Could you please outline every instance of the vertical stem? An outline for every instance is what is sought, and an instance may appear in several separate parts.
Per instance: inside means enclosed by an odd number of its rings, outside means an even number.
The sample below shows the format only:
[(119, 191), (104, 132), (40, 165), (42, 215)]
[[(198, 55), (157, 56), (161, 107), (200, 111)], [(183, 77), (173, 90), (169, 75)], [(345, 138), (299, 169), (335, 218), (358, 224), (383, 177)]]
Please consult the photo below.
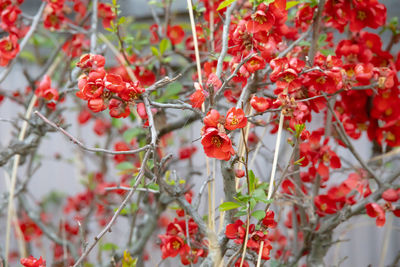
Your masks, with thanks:
[[(10, 182), (9, 194), (7, 214), (6, 230), (5, 249), (5, 267), (9, 266), (8, 257), (10, 249), (9, 244), (10, 246), (11, 225), (11, 221), (13, 213), (13, 200), (14, 196), (17, 177), (17, 173), (20, 160), (21, 157), (18, 153), (14, 158)], [(18, 141), (22, 141), (24, 140), (28, 125), (28, 120), (30, 119), (33, 109), (35, 103), (38, 97), (34, 94), (32, 97), (27, 110), (25, 114), (25, 120), (24, 120), (18, 137)]]
[(283, 124), (284, 120), (284, 116), (282, 112), (280, 114), (279, 125), (278, 130), (274, 156), (269, 185), (268, 196), (267, 194), (267, 199), (270, 199), (272, 195), (274, 186), (274, 182), (275, 178), (277, 163), (279, 152), (280, 145), (282, 132)]

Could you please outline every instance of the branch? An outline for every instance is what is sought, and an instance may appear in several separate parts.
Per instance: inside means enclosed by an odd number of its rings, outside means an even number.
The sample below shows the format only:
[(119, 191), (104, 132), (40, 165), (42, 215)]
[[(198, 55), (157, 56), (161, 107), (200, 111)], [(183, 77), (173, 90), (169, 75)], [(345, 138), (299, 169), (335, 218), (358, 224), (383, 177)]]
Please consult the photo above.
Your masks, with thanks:
[(317, 9), (317, 13), (314, 19), (313, 25), (312, 27), (313, 31), (312, 38), (311, 47), (309, 53), (309, 59), (312, 66), (314, 63), (314, 58), (317, 51), (317, 43), (319, 35), (321, 18), (322, 18), (322, 12), (325, 4), (325, 0), (319, 0), (318, 8)]
[(145, 150), (149, 149), (149, 145), (147, 145), (141, 148), (134, 150), (120, 151), (116, 151), (108, 150), (100, 148), (90, 148), (86, 146), (80, 141), (62, 128), (58, 126), (53, 122), (48, 119), (38, 111), (36, 111), (33, 113), (41, 118), (44, 122), (63, 134), (67, 137), (75, 144), (82, 149), (86, 151), (97, 153), (97, 152), (115, 155), (135, 154)]
[(90, 52), (91, 54), (95, 54), (96, 53), (97, 35), (97, 21), (98, 17), (97, 13), (98, 9), (98, 0), (92, 0), (92, 7), (91, 26), (91, 31), (90, 48)]
[(94, 242), (89, 246), (87, 250), (83, 252), (79, 259), (77, 260), (73, 266), (74, 267), (75, 267), (79, 266), (82, 262), (88, 255), (91, 251), (97, 244), (102, 237), (108, 232), (111, 232), (111, 228), (123, 209), (124, 209), (130, 199), (133, 195), (136, 190), (136, 189), (140, 184), (142, 181), (143, 176), (144, 178), (145, 167), (151, 151), (152, 150), (148, 149), (144, 157), (142, 162), (142, 166), (140, 169), (139, 173), (136, 178), (136, 181), (134, 185), (129, 192), (121, 204), (118, 208), (109, 222), (98, 235), (94, 238)]
[(235, 1), (228, 7), (225, 13), (226, 18), (225, 19), (223, 28), (222, 39), (222, 46), (220, 55), (218, 59), (217, 65), (216, 74), (219, 79), (221, 79), (222, 70), (223, 64), (224, 59), (227, 53), (228, 47), (228, 39), (229, 29), (231, 21), (231, 14), (234, 9), (235, 9), (237, 2), (238, 1)]
[(341, 137), (351, 152), (361, 165), (371, 176), (376, 182), (381, 187), (382, 183), (377, 176), (361, 157), (355, 149), (353, 145), (349, 139), (345, 131), (344, 127), (342, 123), (338, 118), (336, 113), (332, 107), (330, 102), (325, 93), (323, 93), (324, 97), (327, 101), (327, 105), (329, 110), (330, 110), (336, 121), (335, 128), (336, 128), (338, 133)]

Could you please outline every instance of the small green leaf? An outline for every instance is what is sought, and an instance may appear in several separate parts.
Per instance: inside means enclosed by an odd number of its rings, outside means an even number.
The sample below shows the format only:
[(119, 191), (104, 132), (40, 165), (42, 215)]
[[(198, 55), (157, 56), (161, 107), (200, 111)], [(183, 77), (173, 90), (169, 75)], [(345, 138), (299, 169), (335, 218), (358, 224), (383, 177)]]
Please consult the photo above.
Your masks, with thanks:
[(266, 214), (264, 210), (256, 210), (258, 211), (254, 211), (251, 215), (252, 216), (258, 220), (262, 220), (266, 215)]
[(159, 57), (160, 55), (160, 54), (157, 48), (153, 46), (150, 47), (152, 53), (153, 53), (154, 56)]
[(235, 217), (240, 217), (246, 215), (247, 215), (247, 211), (241, 211), (237, 212), (234, 216)]
[(335, 55), (335, 52), (333, 50), (329, 49), (322, 49), (320, 50), (321, 54), (323, 54), (325, 56), (331, 55)]
[(249, 173), (249, 187), (250, 195), (253, 191), (254, 193), (255, 187), (257, 182), (254, 174), (252, 170), (250, 170)]
[(133, 140), (132, 139), (145, 132), (143, 129), (139, 128), (133, 128), (126, 130), (123, 134), (123, 138), (125, 142), (129, 143)]
[(114, 251), (118, 249), (119, 248), (116, 244), (112, 243), (105, 243), (100, 246), (100, 250), (107, 251)]
[(225, 211), (235, 209), (240, 207), (242, 206), (238, 203), (234, 202), (225, 202), (221, 204), (219, 208), (220, 211)]
[(159, 185), (155, 183), (151, 183), (146, 186), (147, 188), (152, 190), (159, 191)]
[(221, 3), (220, 4), (217, 9), (217, 11), (218, 11), (230, 5), (237, 0), (226, 0)]
[(160, 53), (162, 56), (167, 49), (168, 49), (169, 45), (169, 40), (165, 39), (163, 39), (162, 41), (161, 39), (160, 46)]
[(301, 2), (299, 1), (288, 1), (286, 4), (286, 10), (287, 10), (299, 4)]
[(166, 102), (167, 100), (179, 98), (176, 96), (181, 92), (183, 87), (181, 83), (177, 82), (175, 82), (170, 84), (169, 84), (165, 90), (164, 94), (160, 97), (159, 101), (162, 102)]
[(119, 164), (116, 167), (116, 169), (121, 170), (130, 170), (135, 168), (133, 164), (129, 162), (123, 162)]
[(112, 118), (111, 122), (112, 126), (118, 129), (122, 127), (123, 123), (121, 119), (113, 118)]

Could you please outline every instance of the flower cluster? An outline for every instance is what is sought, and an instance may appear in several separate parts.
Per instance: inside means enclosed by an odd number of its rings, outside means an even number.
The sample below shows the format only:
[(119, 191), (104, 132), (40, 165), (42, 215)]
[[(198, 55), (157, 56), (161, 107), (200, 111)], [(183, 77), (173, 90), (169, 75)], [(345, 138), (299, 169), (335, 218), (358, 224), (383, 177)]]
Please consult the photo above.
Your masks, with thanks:
[(232, 146), (232, 143), (225, 130), (232, 131), (236, 129), (244, 128), (247, 123), (247, 119), (242, 109), (233, 107), (234, 108), (229, 109), (225, 118), (221, 116), (217, 110), (213, 109), (209, 111), (203, 121), (204, 122), (204, 126), (202, 130), (202, 139), (201, 143), (207, 156), (215, 158), (222, 160), (229, 160), (234, 153), (235, 153)]
[(124, 118), (130, 115), (130, 106), (134, 106), (135, 104), (134, 100), (138, 99), (140, 95), (144, 92), (144, 88), (140, 86), (139, 82), (125, 81), (119, 74), (107, 73), (104, 69), (105, 60), (103, 56), (87, 54), (82, 56), (77, 66), (84, 70), (85, 73), (79, 77), (78, 84), (79, 91), (75, 94), (80, 98), (88, 101), (88, 108), (94, 112), (99, 112), (108, 108), (110, 116), (117, 118)]
[[(234, 240), (235, 243), (240, 245), (244, 243), (246, 238), (248, 238), (246, 247), (258, 253), (262, 248), (262, 259), (266, 260), (270, 259), (270, 251), (272, 248), (268, 231), (256, 230), (254, 224), (250, 224), (248, 228), (248, 235), (246, 237), (247, 225), (240, 220), (236, 220), (233, 224), (230, 224), (226, 226), (225, 234), (227, 238)], [(275, 228), (277, 223), (274, 220), (274, 211), (268, 211), (265, 217), (262, 221), (262, 225), (264, 229)], [(263, 241), (263, 248), (260, 247)]]
[[(207, 249), (207, 243), (203, 242), (204, 237), (199, 233), (197, 225), (192, 218), (183, 218), (179, 219), (175, 218), (173, 222), (165, 223), (167, 224), (166, 233), (158, 236), (161, 241), (160, 247), (162, 252), (162, 258), (175, 257), (179, 255), (183, 265), (197, 264), (199, 257), (206, 257), (208, 253)], [(190, 191), (185, 194), (185, 198), (190, 204), (192, 201), (192, 192)], [(176, 212), (179, 217), (185, 217), (185, 212), (181, 208)]]

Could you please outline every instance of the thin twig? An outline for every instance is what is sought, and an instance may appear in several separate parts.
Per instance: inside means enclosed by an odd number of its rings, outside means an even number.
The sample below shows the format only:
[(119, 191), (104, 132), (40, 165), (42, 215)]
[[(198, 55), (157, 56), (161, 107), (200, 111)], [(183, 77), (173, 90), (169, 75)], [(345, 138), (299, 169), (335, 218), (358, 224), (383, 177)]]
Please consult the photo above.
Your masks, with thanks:
[(97, 153), (97, 152), (115, 155), (119, 155), (134, 154), (147, 150), (149, 148), (149, 144), (141, 148), (133, 150), (121, 151), (116, 151), (99, 148), (92, 148), (88, 147), (61, 127), (58, 126), (53, 122), (48, 119), (38, 111), (35, 111), (34, 114), (41, 118), (44, 122), (63, 134), (67, 137), (75, 144), (82, 149), (86, 151)]

